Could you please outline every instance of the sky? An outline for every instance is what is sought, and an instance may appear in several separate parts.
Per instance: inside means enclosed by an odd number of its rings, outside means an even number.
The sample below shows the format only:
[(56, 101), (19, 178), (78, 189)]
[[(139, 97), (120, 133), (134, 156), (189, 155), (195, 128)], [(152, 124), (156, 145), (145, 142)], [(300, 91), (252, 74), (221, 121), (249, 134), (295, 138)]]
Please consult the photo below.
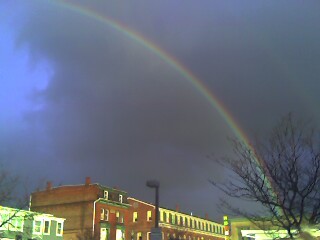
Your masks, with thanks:
[(148, 179), (160, 180), (160, 205), (173, 209), (178, 203), (181, 210), (202, 216), (208, 213), (210, 217), (219, 220), (223, 214), (216, 205), (221, 194), (207, 180), (223, 181), (226, 172), (213, 159), (232, 155), (232, 149), (229, 139), (235, 137), (252, 140), (255, 135), (264, 135), (285, 114), (292, 112), (298, 117), (320, 120), (319, 96), (320, 82), (320, 1), (266, 1), (166, 0), (108, 1), (0, 0), (0, 164), (19, 176), (27, 177), (31, 186), (44, 185), (46, 181), (52, 181), (54, 186), (66, 184), (83, 184), (86, 176), (90, 176), (92, 181), (127, 191), (129, 195), (149, 202), (153, 202), (154, 192), (144, 185)]

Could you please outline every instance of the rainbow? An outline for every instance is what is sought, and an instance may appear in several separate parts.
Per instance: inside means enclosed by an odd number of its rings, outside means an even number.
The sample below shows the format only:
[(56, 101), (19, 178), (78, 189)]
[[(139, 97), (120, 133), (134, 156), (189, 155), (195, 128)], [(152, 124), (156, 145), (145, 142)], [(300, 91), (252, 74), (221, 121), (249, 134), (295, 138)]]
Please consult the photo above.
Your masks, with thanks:
[(173, 56), (143, 36), (134, 31), (118, 21), (106, 16), (104, 16), (92, 10), (79, 5), (61, 0), (57, 0), (55, 1), (49, 1), (50, 3), (61, 7), (85, 16), (103, 24), (106, 25), (112, 29), (121, 33), (129, 39), (141, 45), (148, 50), (153, 53), (161, 59), (170, 66), (188, 81), (209, 103), (220, 115), (235, 135), (235, 137), (247, 146), (250, 150), (258, 164), (262, 167), (264, 167), (264, 165), (255, 154), (254, 147), (250, 144), (249, 139), (239, 125), (234, 119), (231, 114), (219, 99), (208, 90), (204, 83), (198, 78), (180, 62)]
[(236, 122), (231, 114), (223, 104), (223, 103), (219, 101), (217, 97), (213, 95), (203, 83), (189, 70), (173, 56), (143, 36), (134, 31), (123, 24), (109, 17), (103, 16), (95, 11), (73, 3), (67, 2), (63, 0), (57, 0), (55, 1), (49, 1), (50, 3), (80, 14), (106, 25), (111, 28), (123, 34), (128, 38), (141, 45), (145, 48), (153, 53), (170, 66), (195, 87), (195, 88), (209, 103), (220, 115), (238, 139), (250, 146), (248, 138), (244, 132)]
[[(202, 81), (198, 78), (189, 70), (173, 56), (140, 34), (134, 31), (118, 21), (106, 16), (104, 16), (92, 10), (79, 5), (61, 0), (52, 1), (54, 0), (48, 2), (85, 16), (106, 25), (112, 29), (121, 33), (128, 38), (139, 44), (148, 50), (153, 53), (170, 66), (189, 82), (209, 103), (220, 115), (235, 135), (235, 137), (249, 149), (257, 164), (264, 168), (265, 166), (264, 162), (256, 155), (254, 147), (250, 144), (249, 139), (245, 133), (236, 122), (231, 114), (219, 99), (212, 93), (208, 89)], [(270, 179), (267, 176), (267, 181), (266, 183), (274, 196), (277, 196), (272, 186)]]

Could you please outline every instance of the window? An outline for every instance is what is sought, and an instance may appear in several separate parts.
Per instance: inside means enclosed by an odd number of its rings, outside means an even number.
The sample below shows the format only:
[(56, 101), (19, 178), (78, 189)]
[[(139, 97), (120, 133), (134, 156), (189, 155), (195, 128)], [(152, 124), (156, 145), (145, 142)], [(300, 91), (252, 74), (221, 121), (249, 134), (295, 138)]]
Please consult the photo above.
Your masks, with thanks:
[(44, 223), (44, 234), (50, 234), (50, 221), (49, 220), (45, 220)]
[(14, 231), (18, 231), (22, 232), (23, 230), (23, 221), (22, 217), (16, 216), (11, 219), (9, 224), (7, 225), (9, 225), (9, 229), (10, 229)]
[(120, 229), (116, 229), (116, 240), (124, 240), (125, 238), (124, 231)]
[(123, 195), (119, 194), (119, 202), (122, 203), (123, 203)]
[(116, 211), (116, 221), (119, 223), (123, 223), (123, 214), (118, 211)]
[(107, 199), (108, 201), (108, 191), (105, 190), (104, 193), (104, 199)]
[(100, 228), (100, 240), (106, 240), (107, 238), (107, 229), (105, 228)]
[(143, 233), (139, 232), (137, 234), (137, 240), (142, 240), (142, 234)]
[(147, 221), (152, 221), (152, 211), (148, 210), (150, 211), (147, 211)]
[(37, 234), (37, 233), (41, 233), (41, 231), (42, 221), (38, 220), (35, 220), (34, 223), (33, 232)]
[(171, 215), (172, 217), (172, 224), (175, 224), (176, 220), (176, 219), (175, 215)]
[(105, 212), (104, 219), (106, 221), (108, 221), (109, 214), (109, 210), (107, 209), (105, 209), (104, 214)]
[(164, 219), (164, 223), (165, 222), (169, 223), (169, 214), (165, 212), (164, 213), (164, 217), (163, 215)]
[(104, 213), (105, 213), (103, 208), (101, 208), (100, 219), (100, 220), (104, 220)]
[(151, 240), (151, 232), (147, 232), (147, 240)]
[(62, 236), (63, 230), (63, 222), (57, 222), (57, 226), (56, 233), (57, 236)]
[(1, 220), (0, 218), (1, 227), (0, 228), (3, 229), (8, 229), (9, 224), (8, 223), (7, 221), (9, 217), (10, 216), (6, 213), (4, 213), (0, 215)]
[(138, 213), (137, 212), (133, 212), (133, 222), (137, 222), (138, 220)]

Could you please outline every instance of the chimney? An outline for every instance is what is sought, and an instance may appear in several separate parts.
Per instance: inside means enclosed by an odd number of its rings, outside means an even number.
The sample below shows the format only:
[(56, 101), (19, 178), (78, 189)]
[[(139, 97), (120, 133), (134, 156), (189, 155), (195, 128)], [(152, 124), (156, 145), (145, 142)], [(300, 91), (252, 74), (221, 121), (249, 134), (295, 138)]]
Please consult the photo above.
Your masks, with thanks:
[(48, 191), (52, 189), (52, 182), (50, 181), (47, 182), (46, 190)]
[(208, 220), (209, 220), (209, 218), (208, 213), (205, 213), (205, 219)]
[(179, 212), (180, 211), (180, 207), (179, 204), (176, 204), (176, 212)]
[(90, 177), (86, 177), (85, 182), (86, 187), (87, 186), (91, 184), (91, 178)]

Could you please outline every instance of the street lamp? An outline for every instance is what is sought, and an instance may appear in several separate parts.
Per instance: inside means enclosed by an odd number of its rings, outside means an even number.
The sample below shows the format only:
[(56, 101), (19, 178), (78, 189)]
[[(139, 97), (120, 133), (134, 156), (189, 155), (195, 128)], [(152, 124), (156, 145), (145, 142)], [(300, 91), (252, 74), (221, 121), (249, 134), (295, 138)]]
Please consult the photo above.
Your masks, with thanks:
[(159, 189), (160, 183), (156, 180), (150, 180), (146, 182), (146, 186), (151, 188), (155, 188), (155, 209), (156, 207), (155, 212), (155, 228), (158, 228), (159, 226), (159, 215), (158, 217), (159, 213)]

